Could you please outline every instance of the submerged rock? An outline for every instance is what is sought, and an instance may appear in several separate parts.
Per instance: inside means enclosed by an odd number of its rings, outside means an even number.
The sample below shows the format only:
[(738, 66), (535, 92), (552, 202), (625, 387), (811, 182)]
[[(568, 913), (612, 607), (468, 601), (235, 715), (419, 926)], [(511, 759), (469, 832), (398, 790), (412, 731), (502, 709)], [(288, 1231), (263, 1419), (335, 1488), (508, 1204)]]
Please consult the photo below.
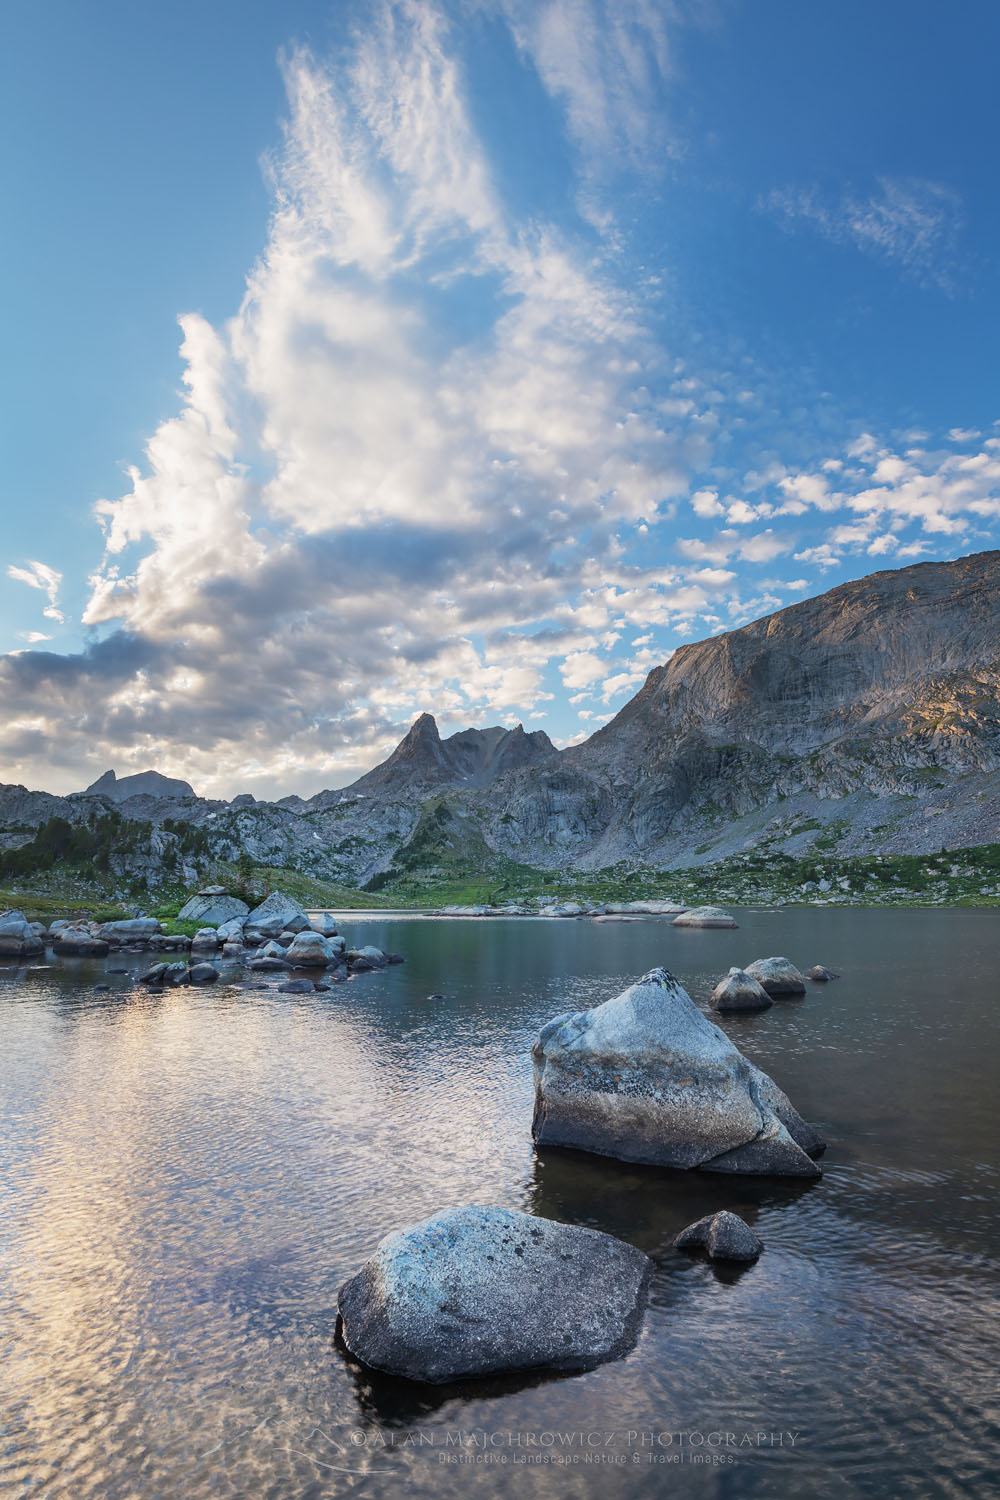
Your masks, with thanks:
[(732, 1212), (723, 1210), (700, 1219), (680, 1232), (673, 1241), (675, 1248), (688, 1250), (704, 1248), (712, 1260), (751, 1262), (758, 1258), (764, 1245), (742, 1218)]
[(712, 992), (709, 1004), (719, 1012), (747, 1012), (764, 1010), (774, 1004), (772, 998), (757, 980), (743, 970), (733, 966)]
[(340, 1332), (348, 1349), (366, 1364), (385, 1372), (423, 1382), (443, 1383), (463, 1377), (542, 1367), (565, 1371), (588, 1369), (627, 1352), (639, 1331), (652, 1264), (641, 1251), (606, 1234), (494, 1207), (465, 1207), (448, 1210), (383, 1239), (370, 1259), (339, 1293)]
[(758, 982), (771, 996), (798, 995), (804, 994), (806, 989), (804, 976), (788, 958), (778, 956), (757, 960), (747, 966), (746, 973)]
[(716, 928), (735, 928), (739, 925), (732, 916), (720, 908), (712, 906), (703, 906), (682, 912), (674, 918), (670, 925), (677, 927)]
[(819, 1177), (822, 1171), (811, 1158), (824, 1144), (771, 1079), (751, 1064), (722, 1031), (700, 1012), (674, 977), (658, 968), (618, 996), (590, 1010), (561, 1016), (544, 1027), (533, 1049), (536, 1095), (533, 1134), (537, 1144), (567, 1146), (621, 1159), (675, 1167), (750, 1174)]
[(300, 978), (282, 984), (277, 987), (280, 993), (301, 994), (306, 994), (313, 993), (317, 987), (310, 979)]
[(806, 971), (805, 977), (815, 982), (826, 982), (838, 979), (840, 974), (821, 965), (817, 965)]
[(220, 976), (220, 972), (213, 964), (206, 962), (201, 962), (192, 965), (187, 976), (190, 983), (196, 985), (211, 984), (216, 982)]

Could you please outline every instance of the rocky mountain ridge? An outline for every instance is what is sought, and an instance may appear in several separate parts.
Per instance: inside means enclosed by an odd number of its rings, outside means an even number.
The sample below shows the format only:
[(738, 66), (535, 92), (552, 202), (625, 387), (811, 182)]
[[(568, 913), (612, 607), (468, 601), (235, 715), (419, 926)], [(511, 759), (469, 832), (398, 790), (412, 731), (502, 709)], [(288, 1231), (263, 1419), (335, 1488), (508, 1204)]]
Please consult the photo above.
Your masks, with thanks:
[(580, 745), (559, 752), (544, 733), (505, 728), (469, 729), (442, 739), (432, 715), (422, 713), (387, 760), (345, 788), (266, 804), (244, 794), (229, 803), (196, 798), (187, 784), (152, 772), (119, 780), (111, 772), (83, 793), (63, 799), (17, 787), (0, 787), (0, 848), (24, 845), (53, 816), (79, 823), (101, 806), (159, 830), (143, 868), (154, 878), (161, 844), (183, 826), (197, 831), (193, 855), (288, 866), (354, 885), (446, 859), (474, 870), (493, 856), (548, 870), (595, 870), (619, 864), (675, 869), (751, 849), (805, 850), (813, 844), (845, 854), (928, 851), (1000, 840), (1000, 552), (986, 552), (948, 563), (925, 563), (870, 575), (726, 633), (679, 648), (611, 721)]

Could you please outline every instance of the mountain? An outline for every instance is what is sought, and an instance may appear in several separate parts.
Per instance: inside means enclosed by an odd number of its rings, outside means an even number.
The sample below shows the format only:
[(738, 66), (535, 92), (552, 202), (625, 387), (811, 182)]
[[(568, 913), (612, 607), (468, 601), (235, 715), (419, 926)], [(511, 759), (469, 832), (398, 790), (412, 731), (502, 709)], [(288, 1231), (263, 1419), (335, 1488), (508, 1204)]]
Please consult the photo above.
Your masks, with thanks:
[(142, 796), (161, 798), (195, 798), (194, 789), (185, 781), (166, 777), (153, 770), (118, 778), (113, 768), (106, 772), (82, 793), (77, 794), (83, 796), (102, 796), (117, 804), (133, 797)]
[[(947, 563), (926, 563), (870, 575), (725, 634), (679, 648), (611, 722), (530, 779), (504, 784), (504, 840), (539, 859), (546, 844), (566, 857), (611, 864), (616, 858), (670, 858), (699, 832), (744, 819), (755, 810), (795, 796), (803, 808), (860, 794), (868, 798), (923, 798), (949, 789), (961, 803), (976, 798), (975, 817), (947, 817), (933, 832), (990, 833), (991, 777), (1000, 764), (1000, 552), (988, 552)], [(937, 798), (935, 816), (957, 812)]]
[(502, 774), (555, 758), (559, 753), (545, 732), (526, 733), (521, 724), (510, 730), (497, 726), (485, 729), (466, 729), (441, 740), (434, 716), (422, 712), (388, 759), (339, 792), (323, 792), (308, 800), (309, 808), (321, 808), (358, 798), (423, 798), (446, 788), (463, 789), (487, 787)]

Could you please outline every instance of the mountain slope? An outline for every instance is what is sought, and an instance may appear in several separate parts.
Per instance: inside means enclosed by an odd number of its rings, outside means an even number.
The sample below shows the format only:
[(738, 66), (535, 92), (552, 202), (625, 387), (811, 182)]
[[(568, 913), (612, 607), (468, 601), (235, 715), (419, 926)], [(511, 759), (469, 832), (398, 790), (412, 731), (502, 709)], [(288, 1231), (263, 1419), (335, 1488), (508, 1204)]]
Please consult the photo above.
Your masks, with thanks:
[(610, 863), (621, 857), (668, 857), (689, 831), (743, 818), (756, 808), (799, 793), (823, 802), (862, 791), (878, 797), (913, 797), (938, 785), (989, 774), (1000, 765), (1000, 551), (944, 563), (926, 563), (871, 575), (723, 635), (680, 648), (611, 722), (530, 780), (510, 777), (501, 786), (504, 845), (538, 861), (548, 850), (565, 860)]

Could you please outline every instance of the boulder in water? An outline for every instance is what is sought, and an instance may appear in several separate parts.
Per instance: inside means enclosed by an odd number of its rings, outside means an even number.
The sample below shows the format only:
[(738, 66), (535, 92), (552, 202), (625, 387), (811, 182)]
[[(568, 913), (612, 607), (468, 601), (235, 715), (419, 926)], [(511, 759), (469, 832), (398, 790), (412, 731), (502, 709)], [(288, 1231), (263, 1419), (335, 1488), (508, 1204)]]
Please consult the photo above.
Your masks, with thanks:
[(590, 1369), (629, 1350), (639, 1330), (652, 1266), (643, 1252), (604, 1233), (494, 1207), (461, 1207), (443, 1212), (383, 1239), (370, 1260), (339, 1291), (340, 1333), (349, 1351), (368, 1366), (413, 1380), (438, 1384), (464, 1377), (538, 1368), (566, 1371)]
[(676, 927), (713, 928), (735, 928), (739, 925), (732, 916), (722, 909), (714, 906), (701, 906), (682, 912), (674, 917), (670, 925)]
[(806, 989), (804, 976), (788, 958), (778, 956), (757, 960), (747, 966), (745, 972), (754, 979), (772, 996), (799, 995), (805, 994)]
[(22, 911), (14, 909), (3, 912), (0, 916), (0, 957), (24, 958), (44, 955), (44, 942), (27, 920)]
[(713, 991), (709, 1002), (712, 1007), (721, 1012), (750, 1012), (763, 1010), (773, 1005), (773, 1000), (759, 982), (743, 970), (732, 967), (725, 978), (719, 982)]
[(533, 1049), (536, 1095), (533, 1134), (537, 1144), (567, 1146), (629, 1161), (654, 1163), (669, 1167), (763, 1175), (822, 1176), (811, 1156), (824, 1148), (821, 1138), (799, 1115), (776, 1084), (740, 1053), (727, 1036), (700, 1012), (673, 976), (656, 968), (618, 996), (590, 1010), (560, 1016), (544, 1027)]
[(815, 965), (807, 971), (805, 977), (815, 982), (826, 982), (838, 979), (841, 976), (836, 972), (829, 969), (821, 965)]
[(329, 940), (313, 930), (304, 930), (294, 937), (285, 954), (286, 961), (293, 967), (308, 968), (325, 968), (337, 958), (336, 952)]
[(703, 1248), (712, 1260), (751, 1262), (758, 1258), (764, 1245), (741, 1217), (731, 1212), (723, 1210), (700, 1219), (680, 1232), (673, 1241), (675, 1248), (688, 1250)]

